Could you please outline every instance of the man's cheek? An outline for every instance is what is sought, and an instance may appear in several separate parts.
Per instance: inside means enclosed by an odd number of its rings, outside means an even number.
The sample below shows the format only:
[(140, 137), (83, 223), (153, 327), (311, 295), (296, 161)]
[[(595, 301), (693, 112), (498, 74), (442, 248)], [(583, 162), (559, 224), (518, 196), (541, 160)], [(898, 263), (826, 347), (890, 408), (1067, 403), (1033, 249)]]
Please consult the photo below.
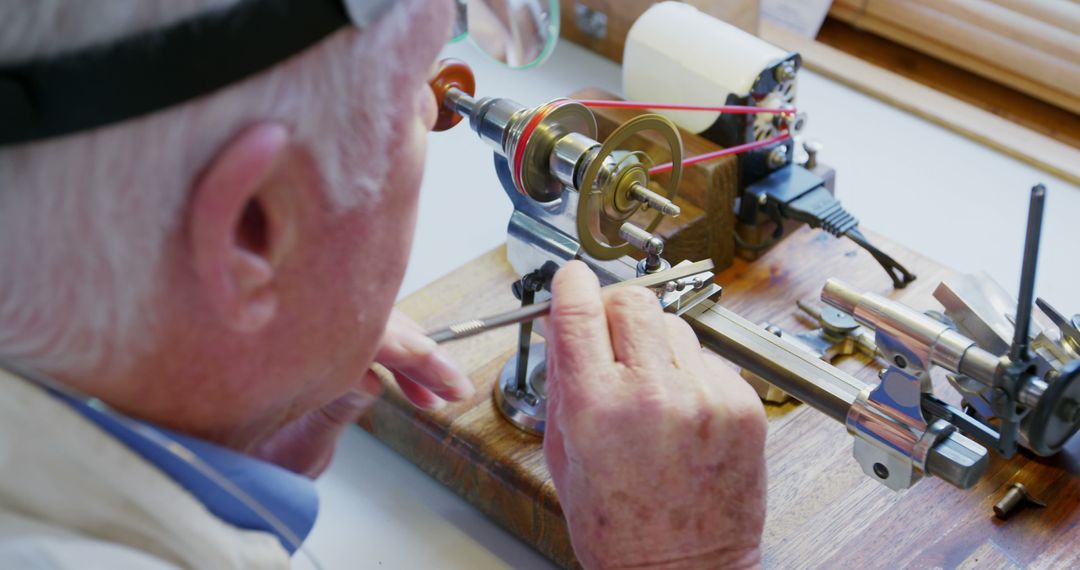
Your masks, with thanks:
[[(385, 245), (388, 255), (384, 267), (393, 281), (390, 287), (395, 295), (405, 274), (414, 235), (418, 208), (420, 175), (403, 174), (389, 190), (395, 194), (392, 199), (394, 203), (386, 236), (391, 237)], [(423, 165), (422, 160), (417, 164), (411, 164), (405, 168), (421, 169)]]
[(388, 190), (393, 193), (389, 198), (398, 221), (397, 227), (406, 253), (409, 251), (416, 219), (425, 162), (427, 136), (431, 133), (425, 126), (421, 117), (415, 115), (408, 126), (408, 136), (404, 137), (402, 143), (395, 154), (392, 172), (397, 173), (391, 178)]
[(359, 254), (353, 261), (352, 274), (357, 284), (358, 304), (372, 311), (372, 316), (380, 315), (384, 307), (388, 313), (403, 279), (411, 247), (417, 214), (420, 186), (424, 165), (427, 131), (423, 126), (421, 118), (414, 113), (410, 113), (397, 122), (402, 131), (398, 144), (383, 150), (390, 163), (390, 174), (385, 181), (375, 202), (368, 204), (366, 218), (360, 227), (366, 243), (353, 252)]

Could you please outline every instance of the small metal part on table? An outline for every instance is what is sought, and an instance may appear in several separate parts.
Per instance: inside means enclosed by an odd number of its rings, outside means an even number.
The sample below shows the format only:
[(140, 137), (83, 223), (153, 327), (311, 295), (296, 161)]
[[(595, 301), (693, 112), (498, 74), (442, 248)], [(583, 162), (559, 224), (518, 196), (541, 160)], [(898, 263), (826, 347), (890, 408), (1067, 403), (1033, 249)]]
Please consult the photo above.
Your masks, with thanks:
[(794, 62), (786, 61), (776, 67), (774, 71), (775, 78), (779, 82), (784, 82), (794, 80), (796, 77), (797, 69), (795, 66)]
[(1000, 519), (1005, 520), (1017, 509), (1026, 506), (1031, 506), (1039, 508), (1046, 507), (1046, 503), (1033, 496), (1022, 483), (1012, 483), (1009, 487), (1004, 496), (995, 504), (993, 508), (995, 515)]

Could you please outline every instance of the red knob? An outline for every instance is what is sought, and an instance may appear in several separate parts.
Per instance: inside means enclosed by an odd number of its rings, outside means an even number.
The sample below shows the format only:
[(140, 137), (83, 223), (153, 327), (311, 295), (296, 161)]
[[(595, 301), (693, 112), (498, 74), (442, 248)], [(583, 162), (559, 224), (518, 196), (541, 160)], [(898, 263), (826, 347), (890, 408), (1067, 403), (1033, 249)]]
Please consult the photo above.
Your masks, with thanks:
[(475, 78), (469, 66), (463, 61), (452, 58), (447, 58), (440, 61), (438, 70), (434, 77), (429, 83), (435, 96), (438, 110), (438, 115), (433, 131), (443, 131), (455, 126), (463, 117), (446, 106), (445, 96), (450, 87), (454, 87), (472, 96), (475, 92)]

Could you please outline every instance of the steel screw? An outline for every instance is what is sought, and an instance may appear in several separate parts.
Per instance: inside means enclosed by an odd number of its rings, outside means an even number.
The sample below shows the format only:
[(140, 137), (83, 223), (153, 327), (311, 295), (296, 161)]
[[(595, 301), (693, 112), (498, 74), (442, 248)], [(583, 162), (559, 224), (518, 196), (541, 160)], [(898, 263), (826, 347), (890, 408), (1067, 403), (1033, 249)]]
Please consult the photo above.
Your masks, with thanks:
[(883, 480), (889, 478), (889, 471), (885, 465), (881, 463), (875, 463), (873, 466), (873, 470), (876, 476)]
[(767, 156), (767, 164), (770, 169), (777, 169), (783, 166), (787, 163), (787, 156), (788, 152), (786, 146), (781, 145), (772, 149)]
[(823, 150), (823, 144), (814, 140), (808, 140), (803, 142), (803, 148), (807, 153), (808, 157), (804, 167), (811, 170), (817, 166), (817, 154)]
[(785, 62), (775, 69), (774, 75), (776, 80), (780, 82), (790, 81), (796, 78), (796, 70), (794, 64), (789, 61)]
[(789, 116), (788, 122), (790, 134), (796, 135), (800, 133), (805, 127), (807, 120), (807, 115), (803, 112), (798, 112), (793, 116)]
[(578, 28), (585, 34), (590, 37), (597, 39), (604, 39), (607, 35), (607, 30), (608, 18), (606, 13), (593, 9), (579, 2), (575, 3), (575, 22)]

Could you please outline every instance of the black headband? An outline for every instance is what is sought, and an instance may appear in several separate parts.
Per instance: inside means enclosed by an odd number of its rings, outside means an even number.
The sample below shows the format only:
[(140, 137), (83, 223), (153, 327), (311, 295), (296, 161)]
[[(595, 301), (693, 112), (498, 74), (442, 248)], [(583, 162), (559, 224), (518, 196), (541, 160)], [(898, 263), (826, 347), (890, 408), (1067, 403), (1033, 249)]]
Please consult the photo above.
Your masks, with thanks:
[(196, 98), (264, 70), (314, 44), (352, 21), (364, 26), (392, 2), (345, 0), (243, 0), (237, 5), (113, 42), (44, 60), (0, 66), (0, 146), (48, 138), (119, 122)]

